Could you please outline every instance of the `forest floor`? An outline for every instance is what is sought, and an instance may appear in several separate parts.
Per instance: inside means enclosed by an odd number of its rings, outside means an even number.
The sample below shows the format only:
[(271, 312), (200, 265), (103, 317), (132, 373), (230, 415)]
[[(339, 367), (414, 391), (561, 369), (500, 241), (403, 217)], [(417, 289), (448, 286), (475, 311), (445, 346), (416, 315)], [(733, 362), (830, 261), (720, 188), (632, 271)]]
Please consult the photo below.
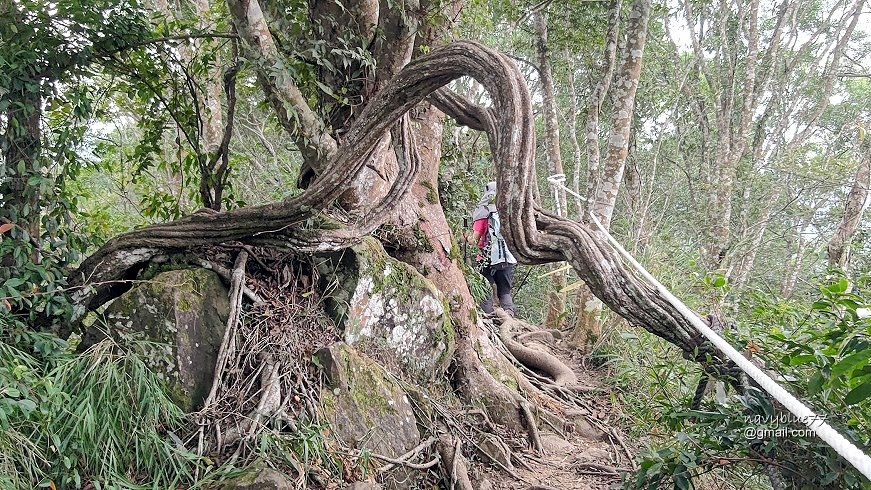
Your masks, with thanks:
[[(517, 463), (513, 466), (517, 478), (497, 468), (480, 469), (480, 480), (487, 479), (493, 486), (481, 485), (480, 489), (507, 490), (523, 489), (534, 490), (583, 490), (606, 489), (618, 487), (623, 475), (632, 469), (634, 458), (632, 445), (617, 423), (617, 409), (611, 405), (607, 390), (586, 395), (588, 414), (576, 420), (576, 430), (560, 434), (541, 426), (541, 437), (544, 454), (540, 455), (531, 449), (515, 452)], [(602, 387), (603, 370), (585, 367), (583, 357), (569, 350), (560, 342), (551, 351), (576, 372), (580, 384), (593, 387)]]

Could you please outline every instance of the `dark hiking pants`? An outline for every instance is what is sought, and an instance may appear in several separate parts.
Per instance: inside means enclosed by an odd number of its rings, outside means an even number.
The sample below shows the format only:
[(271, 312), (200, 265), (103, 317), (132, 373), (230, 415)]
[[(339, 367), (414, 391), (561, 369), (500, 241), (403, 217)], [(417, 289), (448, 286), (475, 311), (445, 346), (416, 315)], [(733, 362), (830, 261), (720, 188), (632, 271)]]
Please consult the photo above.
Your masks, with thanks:
[[(512, 287), (515, 264), (501, 263), (486, 267), (482, 271), (483, 276), (490, 282), (491, 286), (495, 286), (496, 296), (502, 309), (506, 311), (509, 315), (514, 316), (514, 305), (512, 297)], [(492, 313), (494, 310), (494, 303), (492, 295), (482, 302), (481, 307), (485, 313)]]

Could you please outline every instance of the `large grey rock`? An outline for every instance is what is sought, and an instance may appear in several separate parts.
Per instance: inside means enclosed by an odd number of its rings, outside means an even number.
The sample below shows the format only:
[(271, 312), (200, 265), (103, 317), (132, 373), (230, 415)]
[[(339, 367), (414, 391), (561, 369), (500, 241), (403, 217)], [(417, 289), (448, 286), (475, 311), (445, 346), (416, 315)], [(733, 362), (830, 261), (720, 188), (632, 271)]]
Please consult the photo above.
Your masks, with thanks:
[(442, 379), (455, 349), (455, 331), (451, 322), (447, 299), (433, 284), (411, 266), (389, 256), (377, 240), (367, 239), (360, 244), (323, 262), (320, 269), (322, 277), (332, 281), (327, 300), (334, 318), (344, 329), (344, 341), (390, 368), (397, 367), (420, 383), (428, 383)]
[(327, 375), (328, 385), (321, 393), (321, 401), (325, 415), (335, 436), (349, 446), (367, 449), (374, 453), (391, 457), (398, 457), (419, 444), (420, 438), (415, 416), (408, 397), (401, 387), (394, 381), (384, 369), (371, 359), (343, 342), (338, 342), (318, 352), (317, 356)]
[(295, 483), (282, 473), (269, 468), (253, 468), (252, 470), (225, 483), (221, 488), (223, 490), (291, 490), (296, 488)]
[[(104, 313), (105, 327), (111, 336), (121, 343), (132, 340), (146, 340), (151, 342), (135, 344), (142, 350), (148, 365), (167, 381), (173, 400), (188, 412), (199, 408), (211, 388), (215, 365), (229, 312), (228, 290), (214, 272), (198, 268), (164, 272), (130, 290), (114, 301)], [(83, 338), (81, 349), (105, 338), (105, 332), (94, 325)]]

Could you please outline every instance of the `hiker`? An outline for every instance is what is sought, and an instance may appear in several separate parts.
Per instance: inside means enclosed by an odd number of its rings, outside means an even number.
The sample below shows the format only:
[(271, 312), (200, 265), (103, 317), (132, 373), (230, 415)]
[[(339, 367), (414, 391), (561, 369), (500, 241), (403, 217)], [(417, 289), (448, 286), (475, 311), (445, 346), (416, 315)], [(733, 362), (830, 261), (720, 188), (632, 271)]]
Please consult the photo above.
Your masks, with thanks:
[[(496, 182), (489, 182), (482, 197), (472, 214), (473, 224), (473, 232), (471, 236), (471, 242), (477, 244), (480, 250), (476, 258), (479, 262), (481, 273), (496, 290), (496, 296), (502, 309), (513, 317), (514, 313), (514, 305), (511, 291), (516, 260), (509, 250), (500, 229), (501, 225), (499, 214), (495, 206), (496, 188)], [(492, 295), (482, 302), (481, 307), (484, 312), (489, 314), (495, 310)]]

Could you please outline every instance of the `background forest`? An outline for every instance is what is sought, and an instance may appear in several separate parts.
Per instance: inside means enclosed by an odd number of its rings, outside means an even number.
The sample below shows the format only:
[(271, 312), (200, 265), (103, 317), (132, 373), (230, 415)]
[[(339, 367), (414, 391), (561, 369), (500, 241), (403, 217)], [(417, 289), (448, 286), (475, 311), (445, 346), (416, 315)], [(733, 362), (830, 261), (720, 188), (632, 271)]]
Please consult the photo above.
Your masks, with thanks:
[[(724, 335), (867, 453), (871, 447), (871, 221), (866, 211), (871, 183), (871, 12), (864, 0), (597, 1), (386, 1), (371, 25), (360, 20), (380, 2), (261, 1), (260, 25), (247, 2), (196, 0), (0, 0), (0, 453), (0, 487), (194, 488), (232, 477), (237, 467), (197, 455), (177, 437), (191, 420), (171, 401), (160, 379), (133, 350), (121, 356), (109, 346), (75, 353), (85, 309), (76, 292), (103, 294), (98, 281), (87, 287), (70, 272), (120, 234), (193, 215), (275, 203), (303, 195), (333, 156), (356, 142), (353, 123), (405, 64), (455, 40), (471, 40), (508, 54), (527, 82), (535, 121), (535, 170), (538, 202), (551, 213), (589, 225), (594, 218), (692, 309), (724, 319)], [(610, 311), (567, 263), (544, 260), (518, 268), (514, 281), (518, 318), (564, 332), (578, 359), (599, 375), (637, 457), (621, 484), (627, 488), (867, 488), (868, 481), (812, 434), (765, 443), (746, 439), (747, 413), (779, 413), (764, 397), (726, 390), (692, 403), (706, 375), (683, 347)], [(500, 164), (486, 135), (439, 113), (432, 98), (413, 109), (424, 157), (435, 161), (411, 202), (398, 212), (438, 224), (443, 210), (445, 230), (377, 223), (372, 231), (386, 249), (430, 277), (433, 236), (441, 240), (458, 276), (443, 273), (446, 283), (478, 298), (488, 293), (465, 243), (469, 213)], [(264, 437), (259, 456), (287, 451), (341, 475), (343, 469), (314, 430), (300, 426), (289, 446)], [(451, 90), (480, 107), (499, 102), (480, 82), (466, 76), (450, 83)], [(377, 191), (372, 180), (360, 179), (340, 199), (350, 215)], [(387, 165), (371, 164), (371, 173), (400, 174)], [(71, 420), (68, 406), (88, 416)]]

